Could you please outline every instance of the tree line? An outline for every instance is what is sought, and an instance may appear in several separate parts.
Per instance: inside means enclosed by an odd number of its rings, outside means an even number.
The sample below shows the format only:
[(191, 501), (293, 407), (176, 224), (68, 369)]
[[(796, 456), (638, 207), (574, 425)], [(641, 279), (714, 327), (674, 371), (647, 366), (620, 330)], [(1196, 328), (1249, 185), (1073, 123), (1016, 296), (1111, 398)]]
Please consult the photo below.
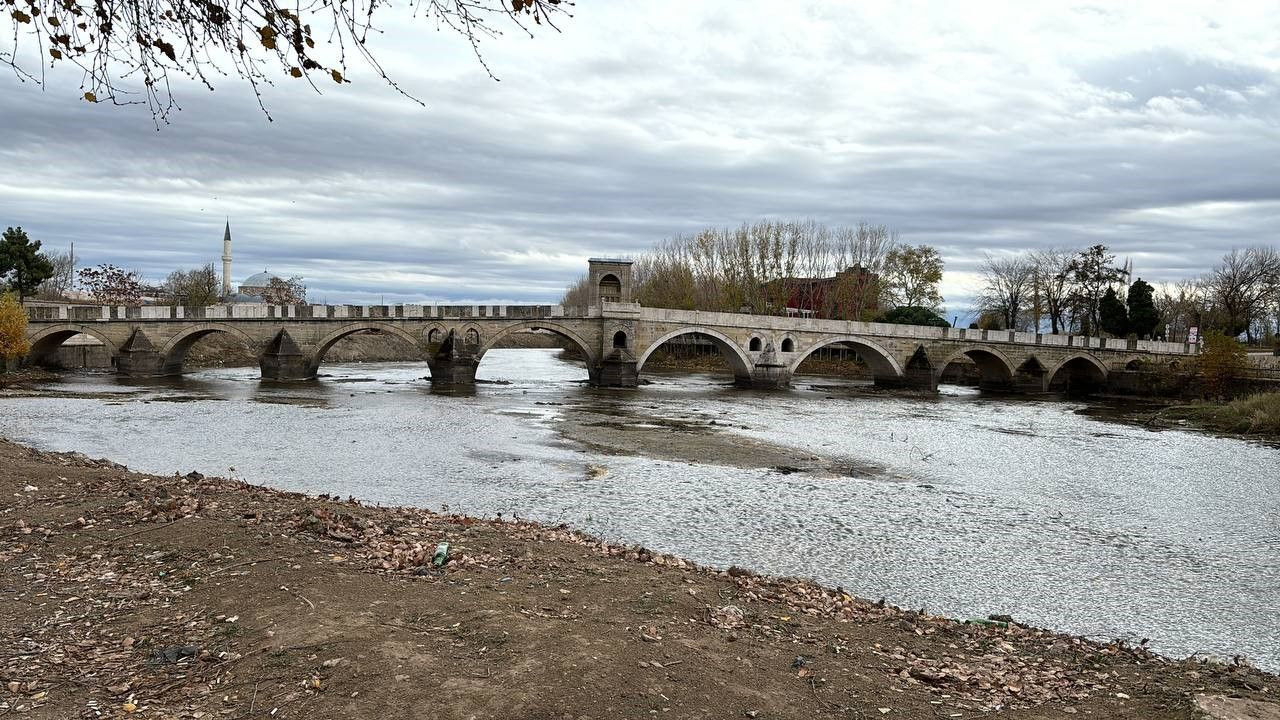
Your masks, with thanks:
[[(86, 298), (105, 305), (139, 306), (146, 298), (158, 303), (191, 306), (208, 306), (227, 300), (222, 294), (222, 280), (213, 263), (194, 268), (173, 270), (159, 285), (147, 285), (139, 271), (121, 268), (109, 263), (77, 269), (73, 252), (43, 251), (41, 241), (32, 239), (21, 227), (8, 227), (0, 238), (0, 283), (17, 296), (19, 304), (29, 297), (54, 301), (67, 300), (78, 288)], [(261, 293), (261, 302), (277, 305), (306, 303), (306, 287), (298, 277), (284, 278), (273, 277)]]
[(997, 257), (987, 257), (981, 268), (983, 286), (978, 301), (978, 327), (1038, 331), (1046, 327), (1052, 332), (1186, 341), (1193, 327), (1201, 334), (1218, 333), (1234, 338), (1243, 335), (1250, 344), (1280, 335), (1280, 254), (1274, 246), (1231, 250), (1201, 276), (1174, 283), (1152, 284), (1134, 276), (1128, 263), (1120, 265), (1105, 245), (1096, 245), (1080, 250), (1051, 249)]
[[(904, 245), (888, 226), (865, 224), (831, 227), (811, 221), (763, 221), (734, 228), (708, 228), (690, 235), (678, 235), (658, 243), (652, 250), (633, 259), (633, 299), (645, 305), (680, 309), (786, 315), (789, 306), (813, 311), (816, 315), (851, 320), (885, 319), (887, 310), (912, 308), (945, 324), (937, 315), (944, 300), (939, 291), (944, 264), (935, 247)], [(565, 293), (563, 305), (580, 307), (590, 304), (591, 289), (585, 276)], [(830, 283), (818, 284), (807, 279), (831, 277)]]
[[(945, 267), (937, 248), (927, 245), (909, 245), (885, 225), (828, 226), (811, 221), (763, 221), (734, 228), (708, 228), (690, 235), (676, 235), (633, 258), (633, 299), (645, 305), (682, 309), (781, 315), (800, 308), (826, 318), (946, 325), (939, 287)], [(979, 271), (983, 283), (976, 302), (977, 328), (1186, 341), (1191, 329), (1243, 337), (1251, 343), (1280, 336), (1280, 253), (1273, 246), (1232, 250), (1200, 277), (1175, 283), (1151, 283), (1139, 277), (1106, 246), (1100, 244), (1082, 248), (1054, 248), (986, 258)], [(583, 276), (565, 294), (561, 303), (574, 308), (589, 305), (593, 290)]]

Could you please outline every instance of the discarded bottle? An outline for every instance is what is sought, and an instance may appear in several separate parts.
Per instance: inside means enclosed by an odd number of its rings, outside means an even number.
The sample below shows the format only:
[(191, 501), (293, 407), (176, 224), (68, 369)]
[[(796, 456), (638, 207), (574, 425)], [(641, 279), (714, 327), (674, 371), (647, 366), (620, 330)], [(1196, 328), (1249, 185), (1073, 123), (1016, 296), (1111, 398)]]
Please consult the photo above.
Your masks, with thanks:
[(441, 567), (448, 561), (449, 549), (449, 544), (446, 542), (442, 542), (437, 545), (432, 561), (432, 565), (435, 567)]
[(964, 621), (965, 623), (975, 625), (1005, 629), (1009, 628), (1009, 623), (1002, 621), (996, 621), (980, 618), (972, 618)]

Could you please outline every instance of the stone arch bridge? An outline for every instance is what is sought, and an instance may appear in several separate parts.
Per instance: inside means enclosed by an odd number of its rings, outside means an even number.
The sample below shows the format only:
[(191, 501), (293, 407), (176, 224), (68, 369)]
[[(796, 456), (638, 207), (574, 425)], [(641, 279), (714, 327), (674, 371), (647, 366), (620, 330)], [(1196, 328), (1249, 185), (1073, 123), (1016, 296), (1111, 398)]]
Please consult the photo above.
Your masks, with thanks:
[(292, 305), (147, 306), (138, 308), (60, 305), (29, 307), (28, 362), (38, 363), (51, 356), (64, 341), (80, 333), (99, 339), (111, 355), (117, 372), (135, 377), (182, 374), (187, 351), (203, 338), (218, 332), (238, 339), (257, 355), (263, 379), (294, 380), (314, 378), (329, 348), (347, 335), (374, 332), (399, 337), (423, 355), (438, 388), (470, 386), (486, 352), (514, 333), (538, 330), (553, 333), (581, 355), (592, 384), (607, 387), (634, 387), (654, 349), (675, 338), (694, 334), (715, 344), (724, 355), (739, 385), (758, 388), (785, 387), (802, 361), (821, 347), (852, 347), (867, 364), (877, 385), (935, 390), (946, 366), (963, 357), (975, 362), (985, 389), (1039, 394), (1056, 388), (1081, 389), (1104, 386), (1117, 373), (1153, 363), (1172, 367), (1198, 351), (1194, 345), (1093, 337), (963, 329), (650, 308), (629, 302), (629, 279), (605, 273), (601, 281), (610, 299), (596, 297), (591, 307), (458, 305)]

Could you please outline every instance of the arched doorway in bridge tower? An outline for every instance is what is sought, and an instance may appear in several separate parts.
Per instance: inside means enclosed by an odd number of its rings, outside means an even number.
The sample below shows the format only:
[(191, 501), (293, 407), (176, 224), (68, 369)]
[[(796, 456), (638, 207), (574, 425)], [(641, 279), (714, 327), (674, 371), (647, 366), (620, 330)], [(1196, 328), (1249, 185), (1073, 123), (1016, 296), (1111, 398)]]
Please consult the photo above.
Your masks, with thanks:
[(599, 296), (602, 301), (609, 302), (621, 302), (621, 283), (618, 277), (610, 273), (603, 276), (599, 284)]

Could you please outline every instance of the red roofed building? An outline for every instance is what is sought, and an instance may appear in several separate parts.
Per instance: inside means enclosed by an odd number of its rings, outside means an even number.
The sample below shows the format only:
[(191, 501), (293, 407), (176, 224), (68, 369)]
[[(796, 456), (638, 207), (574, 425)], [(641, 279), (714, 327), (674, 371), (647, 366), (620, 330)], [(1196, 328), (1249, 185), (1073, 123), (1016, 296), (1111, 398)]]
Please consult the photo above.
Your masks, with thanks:
[(771, 313), (827, 319), (867, 320), (879, 313), (880, 282), (879, 275), (857, 265), (836, 273), (835, 277), (821, 278), (782, 278), (765, 283), (763, 287)]

